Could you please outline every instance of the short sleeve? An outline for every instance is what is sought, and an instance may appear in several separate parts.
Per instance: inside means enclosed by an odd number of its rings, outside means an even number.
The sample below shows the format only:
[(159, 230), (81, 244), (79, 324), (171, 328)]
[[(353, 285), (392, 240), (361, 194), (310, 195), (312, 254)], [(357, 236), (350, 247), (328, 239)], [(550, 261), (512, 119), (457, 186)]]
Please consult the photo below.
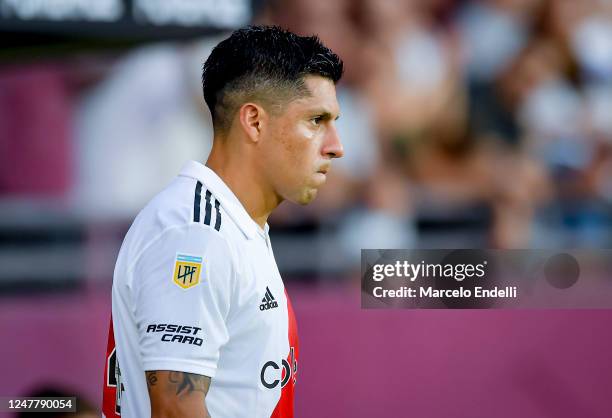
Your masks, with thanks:
[(139, 347), (144, 370), (173, 370), (199, 374), (214, 377), (218, 362), (220, 349), (228, 340), (228, 332), (226, 324), (230, 306), (232, 283), (235, 272), (229, 247), (224, 237), (208, 226), (196, 223), (168, 229), (146, 247), (136, 261), (132, 270), (132, 293), (133, 311), (139, 335)]

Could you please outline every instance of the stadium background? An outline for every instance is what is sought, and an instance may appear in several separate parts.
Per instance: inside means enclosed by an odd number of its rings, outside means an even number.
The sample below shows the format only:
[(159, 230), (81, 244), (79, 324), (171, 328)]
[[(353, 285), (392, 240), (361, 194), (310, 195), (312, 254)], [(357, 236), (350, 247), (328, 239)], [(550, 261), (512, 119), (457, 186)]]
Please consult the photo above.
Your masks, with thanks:
[(201, 95), (200, 70), (209, 50), (233, 28), (252, 22), (278, 24), (303, 34), (316, 33), (345, 60), (346, 73), (338, 88), (342, 116), (338, 123), (347, 156), (335, 165), (315, 204), (304, 208), (283, 204), (270, 220), (275, 255), (293, 300), (301, 338), (296, 416), (543, 417), (609, 417), (612, 336), (609, 311), (362, 311), (359, 307), (359, 248), (609, 248), (612, 238), (612, 2), (608, 0), (297, 0), (273, 1), (51, 0), (0, 0), (0, 338), (0, 396), (25, 395), (39, 385), (52, 385), (100, 403), (113, 265), (122, 237), (140, 207), (175, 175), (185, 159), (205, 160), (211, 144), (210, 120)]

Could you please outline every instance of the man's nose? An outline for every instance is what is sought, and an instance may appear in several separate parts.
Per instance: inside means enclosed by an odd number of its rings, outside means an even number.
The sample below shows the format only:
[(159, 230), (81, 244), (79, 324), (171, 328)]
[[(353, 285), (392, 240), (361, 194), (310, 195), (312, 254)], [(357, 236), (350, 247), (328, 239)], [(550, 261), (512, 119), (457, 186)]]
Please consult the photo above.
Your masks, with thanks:
[(341, 158), (344, 154), (344, 150), (339, 136), (336, 128), (334, 124), (332, 123), (324, 144), (323, 150), (323, 154), (331, 158)]

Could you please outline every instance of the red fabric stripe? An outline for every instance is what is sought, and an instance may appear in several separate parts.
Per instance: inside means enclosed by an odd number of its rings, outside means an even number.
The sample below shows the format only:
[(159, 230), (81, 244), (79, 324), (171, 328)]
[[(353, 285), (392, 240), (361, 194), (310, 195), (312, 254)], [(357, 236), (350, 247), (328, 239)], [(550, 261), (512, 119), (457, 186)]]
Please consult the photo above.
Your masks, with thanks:
[[(294, 389), (297, 378), (299, 350), (299, 345), (297, 328), (297, 324), (292, 306), (288, 295), (285, 288), (285, 293), (287, 301), (288, 321), (288, 335), (290, 351), (286, 359), (292, 369), (292, 375), (289, 381), (281, 390), (281, 396), (270, 418), (294, 418)], [(283, 369), (282, 379), (286, 376)]]
[[(105, 364), (103, 380), (103, 395), (102, 410), (106, 418), (110, 418), (120, 416), (120, 414), (116, 413), (116, 394), (117, 388), (113, 386), (108, 386), (109, 366), (109, 358), (115, 347), (114, 334), (112, 317), (111, 315), (109, 327), (107, 349), (105, 360)], [(114, 370), (109, 372), (114, 374)]]

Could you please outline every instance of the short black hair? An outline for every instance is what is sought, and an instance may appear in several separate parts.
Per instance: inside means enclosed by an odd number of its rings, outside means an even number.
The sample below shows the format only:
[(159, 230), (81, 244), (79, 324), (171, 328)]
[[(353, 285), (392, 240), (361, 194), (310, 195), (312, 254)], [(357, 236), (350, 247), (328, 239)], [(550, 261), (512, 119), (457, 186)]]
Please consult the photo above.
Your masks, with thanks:
[(304, 84), (304, 77), (308, 75), (317, 75), (330, 79), (336, 84), (343, 74), (343, 64), (341, 59), (321, 42), (317, 36), (301, 36), (276, 26), (250, 26), (235, 31), (213, 49), (203, 67), (202, 78), (204, 98), (211, 112), (215, 129), (225, 130), (229, 125), (240, 104), (251, 100), (260, 102), (264, 106), (308, 94)]

